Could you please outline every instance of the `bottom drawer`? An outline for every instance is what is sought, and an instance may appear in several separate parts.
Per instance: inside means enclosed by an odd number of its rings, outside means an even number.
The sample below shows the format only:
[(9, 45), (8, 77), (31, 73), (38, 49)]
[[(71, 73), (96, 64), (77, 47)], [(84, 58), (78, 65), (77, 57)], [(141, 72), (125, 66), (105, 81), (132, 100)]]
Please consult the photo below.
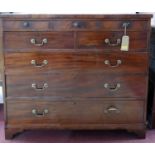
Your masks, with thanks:
[(82, 101), (77, 101), (23, 101), (8, 101), (7, 106), (7, 123), (9, 124), (18, 125), (31, 124), (35, 125), (52, 124), (74, 124), (72, 125), (79, 124), (115, 124), (139, 123), (145, 122), (144, 121), (144, 101), (112, 101), (106, 100), (108, 101), (98, 100)]

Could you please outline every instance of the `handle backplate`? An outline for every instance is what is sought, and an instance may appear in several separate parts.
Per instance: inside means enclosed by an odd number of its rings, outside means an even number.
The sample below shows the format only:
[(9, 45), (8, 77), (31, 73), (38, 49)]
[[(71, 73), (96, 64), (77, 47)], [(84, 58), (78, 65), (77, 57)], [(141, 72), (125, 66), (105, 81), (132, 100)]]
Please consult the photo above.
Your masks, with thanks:
[(46, 113), (47, 115), (49, 111), (47, 110), (49, 109), (45, 109), (42, 111), (36, 109), (32, 109), (32, 114), (37, 117), (42, 117), (46, 115)]
[(36, 46), (43, 46), (43, 45), (48, 43), (48, 42), (47, 38), (42, 39), (41, 43), (37, 43), (37, 42), (35, 38), (31, 38), (30, 41), (30, 43)]
[(104, 86), (104, 88), (108, 89), (110, 91), (116, 91), (121, 87), (120, 83), (115, 84), (111, 85), (112, 84), (105, 83)]
[(105, 64), (109, 66), (110, 67), (119, 67), (122, 63), (122, 61), (121, 60), (117, 60), (117, 61), (116, 65), (112, 65), (109, 60), (105, 60), (104, 63)]
[(47, 87), (48, 89), (48, 84), (46, 83), (44, 83), (42, 87), (39, 87), (36, 83), (32, 83), (31, 87), (35, 89), (37, 91), (41, 91), (46, 89)]
[(43, 60), (41, 64), (39, 64), (35, 61), (37, 60), (31, 60), (31, 64), (35, 66), (36, 67), (43, 67), (48, 64), (48, 61), (47, 60)]
[(114, 106), (112, 106), (108, 107), (108, 108), (104, 110), (104, 113), (120, 113), (120, 110)]
[(105, 41), (106, 44), (110, 46), (119, 46), (121, 43), (121, 39), (117, 39), (116, 42), (117, 43), (111, 43), (110, 39), (106, 38)]

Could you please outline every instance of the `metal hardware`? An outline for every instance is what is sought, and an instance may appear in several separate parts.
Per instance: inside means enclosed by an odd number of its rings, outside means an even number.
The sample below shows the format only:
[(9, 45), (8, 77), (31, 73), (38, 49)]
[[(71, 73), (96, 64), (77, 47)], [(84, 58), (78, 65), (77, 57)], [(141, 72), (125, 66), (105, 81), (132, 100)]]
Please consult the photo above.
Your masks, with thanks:
[(38, 91), (41, 91), (47, 88), (48, 88), (48, 84), (46, 83), (44, 83), (42, 87), (38, 87), (36, 83), (32, 83), (31, 87)]
[(73, 21), (73, 25), (72, 23), (73, 27), (77, 28), (81, 28), (85, 27), (85, 25), (86, 23), (82, 21), (75, 21), (74, 23)]
[(26, 21), (26, 22), (23, 23), (23, 26), (27, 28), (28, 27), (30, 27), (30, 23)]
[(109, 60), (105, 60), (104, 62), (105, 64), (110, 66), (111, 67), (120, 67), (118, 66), (122, 64), (122, 61), (121, 60), (117, 60), (117, 61), (116, 65), (111, 65), (111, 64)]
[(105, 111), (104, 109), (104, 113), (110, 113), (111, 112), (120, 113), (120, 110), (117, 108), (113, 106), (108, 107)]
[(36, 67), (42, 67), (48, 64), (48, 61), (47, 60), (43, 60), (41, 64), (37, 64), (36, 60), (31, 60), (31, 64), (35, 66)]
[(33, 39), (30, 39), (31, 44), (35, 45), (36, 46), (43, 46), (43, 45), (48, 43), (48, 42), (47, 38), (42, 39), (42, 43), (38, 44), (40, 43), (36, 43), (36, 39), (32, 38)]
[(124, 27), (129, 28), (131, 26), (131, 22), (130, 22), (126, 21), (128, 22), (123, 22), (122, 25), (123, 28), (126, 28)]
[(117, 39), (115, 44), (110, 42), (110, 41), (107, 37), (105, 40), (105, 43), (109, 45), (110, 46), (116, 46), (120, 45), (121, 41), (121, 39)]
[(111, 85), (107, 83), (105, 83), (104, 85), (104, 89), (105, 88), (111, 91), (116, 91), (121, 87), (120, 83), (114, 84), (116, 85)]
[(32, 109), (32, 114), (36, 116), (37, 117), (42, 117), (46, 115), (46, 113), (47, 115), (49, 111), (47, 110), (49, 109), (44, 109), (41, 113), (40, 111), (36, 109)]

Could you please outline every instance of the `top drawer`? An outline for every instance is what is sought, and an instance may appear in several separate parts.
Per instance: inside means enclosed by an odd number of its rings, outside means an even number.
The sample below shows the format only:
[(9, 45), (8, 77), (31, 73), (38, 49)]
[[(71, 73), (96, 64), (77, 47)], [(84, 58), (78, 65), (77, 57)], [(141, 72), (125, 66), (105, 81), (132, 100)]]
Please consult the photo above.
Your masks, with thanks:
[(123, 27), (124, 23), (127, 23), (128, 27), (127, 26), (128, 30), (139, 31), (149, 30), (149, 25), (148, 21), (142, 20), (137, 21), (131, 20), (127, 21), (127, 20), (86, 20), (81, 19), (67, 20), (62, 19), (64, 20), (49, 20), (45, 21), (37, 20), (5, 20), (4, 23), (4, 31), (80, 31), (84, 30), (83, 31), (89, 30), (87, 31), (98, 31), (117, 30), (123, 30)]

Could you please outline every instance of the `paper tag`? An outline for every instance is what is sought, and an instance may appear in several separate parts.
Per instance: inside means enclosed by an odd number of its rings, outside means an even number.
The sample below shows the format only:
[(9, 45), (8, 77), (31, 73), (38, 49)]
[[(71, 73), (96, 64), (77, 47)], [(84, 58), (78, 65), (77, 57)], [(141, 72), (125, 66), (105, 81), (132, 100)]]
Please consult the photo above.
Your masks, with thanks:
[(122, 51), (128, 51), (129, 49), (129, 36), (125, 35), (122, 37), (121, 50)]

